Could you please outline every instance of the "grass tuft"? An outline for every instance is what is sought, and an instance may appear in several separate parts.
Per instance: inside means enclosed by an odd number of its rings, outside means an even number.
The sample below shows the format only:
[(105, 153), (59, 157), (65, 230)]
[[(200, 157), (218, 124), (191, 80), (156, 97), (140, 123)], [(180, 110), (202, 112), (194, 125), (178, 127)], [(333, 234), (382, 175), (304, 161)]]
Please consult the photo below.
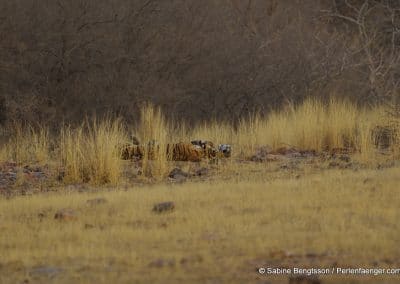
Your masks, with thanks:
[[(329, 151), (336, 148), (345, 148), (353, 150), (364, 161), (375, 159), (380, 146), (376, 144), (388, 135), (378, 129), (391, 131), (390, 149), (393, 156), (399, 156), (399, 122), (388, 115), (384, 107), (361, 108), (347, 101), (331, 100), (325, 103), (311, 97), (298, 106), (291, 105), (283, 111), (273, 111), (267, 117), (257, 113), (253, 113), (244, 118), (235, 126), (230, 122), (211, 121), (192, 128), (182, 122), (170, 122), (166, 120), (160, 108), (150, 104), (145, 104), (140, 111), (140, 122), (133, 131), (146, 148), (142, 162), (142, 171), (147, 178), (163, 179), (170, 168), (166, 148), (168, 143), (188, 142), (194, 139), (211, 140), (214, 144), (227, 143), (233, 145), (233, 157), (253, 155), (257, 147), (267, 145), (274, 149), (282, 147), (294, 147), (301, 150)], [(65, 182), (89, 182), (95, 184), (111, 183), (116, 184), (121, 181), (122, 169), (119, 148), (127, 139), (127, 132), (120, 119), (108, 119), (100, 121), (95, 119), (86, 121), (77, 127), (63, 127), (58, 135), (51, 139), (48, 128), (27, 126), (15, 122), (10, 128), (11, 136), (0, 148), (0, 161), (11, 160), (21, 163), (48, 163), (60, 160), (65, 172)]]
[(5, 161), (13, 161), (19, 164), (29, 163), (31, 164), (44, 163), (48, 163), (50, 159), (50, 137), (48, 128), (39, 126), (38, 128), (31, 125), (24, 125), (21, 123), (13, 122), (9, 127), (12, 131), (11, 137), (8, 137), (7, 141), (2, 147), (0, 151), (0, 160)]
[(167, 143), (169, 143), (168, 138), (169, 134), (171, 131), (167, 122), (160, 108), (148, 103), (143, 106), (140, 112), (140, 123), (138, 128), (135, 132), (139, 134), (140, 140), (145, 146), (144, 157), (142, 163), (143, 174), (148, 177), (160, 178), (164, 177), (168, 170)]
[(87, 121), (80, 126), (74, 129), (68, 126), (62, 129), (60, 137), (60, 153), (61, 163), (65, 171), (64, 181), (69, 182), (89, 182), (93, 184), (106, 184), (104, 183), (118, 184), (122, 175), (122, 163), (120, 159), (120, 151), (119, 147), (126, 139), (124, 128), (120, 119), (113, 120), (108, 119), (98, 122), (95, 118), (91, 121)]

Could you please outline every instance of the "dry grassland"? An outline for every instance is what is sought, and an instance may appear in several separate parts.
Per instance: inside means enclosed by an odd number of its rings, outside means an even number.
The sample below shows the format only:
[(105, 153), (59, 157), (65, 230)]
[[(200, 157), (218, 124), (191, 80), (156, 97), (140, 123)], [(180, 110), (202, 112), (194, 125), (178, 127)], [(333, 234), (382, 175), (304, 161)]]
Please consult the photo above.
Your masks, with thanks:
[[(225, 182), (190, 183), (179, 185), (164, 185), (96, 193), (60, 193), (22, 197), (0, 201), (0, 217), (1, 223), (0, 247), (2, 252), (0, 283), (20, 283), (27, 278), (32, 283), (112, 283), (263, 283), (272, 277), (258, 275), (254, 269), (261, 266), (340, 267), (399, 267), (399, 214), (400, 198), (397, 190), (400, 182), (399, 167), (383, 170), (361, 170), (356, 172), (345, 170), (330, 170), (317, 174), (313, 173), (299, 178), (289, 177), (281, 178), (262, 175), (263, 169), (258, 169), (259, 174)], [(61, 222), (53, 218), (55, 211), (65, 207), (72, 208), (78, 212), (77, 221)], [(162, 215), (154, 214), (151, 210), (154, 203), (172, 199), (176, 205), (176, 211)], [(97, 197), (104, 197), (109, 202), (93, 206), (87, 205), (86, 200)], [(363, 280), (377, 280), (382, 278), (362, 276)], [(287, 282), (287, 275), (276, 278)]]
[[(28, 196), (0, 197), (0, 283), (276, 283), (288, 283), (288, 276), (261, 276), (255, 269), (259, 267), (333, 267), (400, 268), (399, 232), (400, 206), (400, 168), (396, 136), (385, 151), (376, 147), (375, 127), (390, 124), (383, 108), (359, 109), (349, 103), (332, 101), (328, 106), (310, 99), (302, 106), (275, 113), (266, 118), (254, 114), (235, 127), (227, 123), (202, 125), (192, 129), (166, 121), (158, 109), (148, 105), (142, 112), (142, 122), (135, 127), (127, 128), (120, 120), (88, 121), (76, 128), (65, 127), (58, 136), (52, 137), (46, 129), (19, 131), (1, 149), (2, 161), (11, 159), (19, 163), (48, 164), (56, 170), (63, 168), (65, 178), (54, 186), (55, 192)], [(194, 139), (208, 139), (217, 143), (231, 143), (234, 150), (232, 158), (214, 165), (200, 164), (209, 168), (209, 176), (190, 179), (183, 183), (173, 183), (165, 177), (175, 165), (162, 155), (154, 161), (143, 160), (143, 175), (137, 177), (137, 183), (131, 183), (125, 176), (133, 163), (119, 160), (117, 146), (125, 142), (132, 133), (144, 141), (176, 142)], [(352, 153), (343, 164), (321, 155), (300, 159), (285, 157), (277, 161), (256, 163), (245, 159), (264, 144), (276, 149), (283, 146), (328, 153), (336, 148), (351, 149)], [(321, 283), (398, 282), (400, 275), (362, 276), (341, 276), (319, 276)], [(175, 211), (159, 214), (152, 212), (153, 204), (165, 201), (174, 201)], [(56, 220), (53, 215), (61, 208), (70, 208), (76, 214), (68, 221)], [(185, 170), (199, 165), (185, 161), (179, 164)], [(105, 202), (91, 203), (86, 200), (104, 198)]]

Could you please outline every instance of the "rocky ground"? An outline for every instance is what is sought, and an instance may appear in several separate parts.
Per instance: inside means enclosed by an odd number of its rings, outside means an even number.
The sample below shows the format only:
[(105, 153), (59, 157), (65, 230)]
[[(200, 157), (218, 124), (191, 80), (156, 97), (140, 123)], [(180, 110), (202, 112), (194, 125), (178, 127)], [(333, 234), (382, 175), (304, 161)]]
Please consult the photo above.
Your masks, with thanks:
[[(300, 176), (305, 167), (317, 170), (342, 169), (357, 170), (368, 168), (384, 169), (396, 166), (400, 162), (390, 159), (386, 153), (381, 153), (379, 161), (364, 163), (355, 158), (348, 149), (335, 149), (329, 152), (317, 153), (313, 151), (300, 151), (293, 148), (282, 148), (272, 151), (267, 145), (256, 149), (253, 155), (248, 156), (240, 155), (234, 158), (222, 159), (216, 163), (204, 162), (184, 162), (180, 161), (170, 162), (171, 170), (165, 180), (160, 180), (149, 178), (143, 178), (141, 168), (141, 161), (134, 160), (124, 161), (124, 177), (120, 184), (122, 188), (127, 187), (158, 183), (180, 183), (190, 181), (202, 181), (222, 178), (226, 179), (233, 178), (238, 175), (238, 168), (245, 174), (249, 165), (257, 166), (265, 164), (267, 166), (260, 171), (264, 173), (290, 173)], [(0, 163), (0, 195), (8, 197), (20, 195), (29, 195), (59, 190), (80, 191), (92, 190), (95, 188), (88, 184), (64, 184), (63, 179), (63, 170), (46, 165), (32, 165), (18, 164), (12, 161)], [(104, 188), (110, 188), (107, 184)]]

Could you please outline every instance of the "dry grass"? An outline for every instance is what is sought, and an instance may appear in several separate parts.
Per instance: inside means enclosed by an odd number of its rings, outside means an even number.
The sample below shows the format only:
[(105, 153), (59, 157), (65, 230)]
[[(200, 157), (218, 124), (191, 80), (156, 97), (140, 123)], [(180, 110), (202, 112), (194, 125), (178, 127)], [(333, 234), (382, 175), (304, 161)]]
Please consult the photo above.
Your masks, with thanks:
[[(142, 166), (143, 173), (148, 177), (155, 177), (160, 178), (164, 177), (168, 170), (167, 160), (168, 162), (167, 152), (168, 134), (170, 133), (170, 129), (162, 113), (160, 108), (156, 107), (151, 104), (146, 104), (141, 110), (141, 114), (140, 123), (137, 130), (134, 132), (138, 133), (140, 141), (147, 145), (145, 148)], [(151, 155), (155, 157), (150, 157)]]
[[(285, 111), (274, 111), (265, 117), (257, 113), (252, 113), (246, 118), (241, 119), (237, 127), (227, 122), (209, 122), (191, 129), (184, 125), (178, 125), (168, 130), (171, 141), (201, 139), (212, 141), (217, 144), (222, 143), (232, 144), (234, 148), (234, 155), (244, 154), (249, 155), (253, 154), (256, 148), (263, 145), (268, 145), (275, 149), (282, 147), (293, 147), (303, 150), (314, 150), (318, 152), (339, 148), (352, 148), (360, 158), (367, 161), (376, 158), (376, 147), (374, 143), (373, 129), (377, 126), (387, 126), (391, 120), (384, 107), (361, 108), (347, 101), (330, 100), (327, 104), (315, 99), (308, 99), (302, 104), (296, 107), (292, 105)], [(393, 151), (399, 148), (397, 143), (393, 143)]]
[[(261, 145), (268, 145), (275, 149), (282, 147), (295, 147), (302, 150), (310, 150), (323, 151), (338, 148), (352, 148), (366, 157), (372, 156), (375, 151), (375, 146), (373, 142), (372, 130), (375, 126), (387, 124), (387, 119), (383, 108), (362, 109), (348, 102), (332, 100), (326, 104), (314, 99), (309, 99), (297, 107), (292, 106), (287, 112), (280, 111), (272, 112), (266, 119), (256, 113), (240, 121), (237, 131), (232, 134), (232, 127), (221, 127), (216, 137), (214, 128), (202, 128), (194, 131), (207, 137), (215, 137), (219, 143), (232, 143), (236, 149), (235, 153), (244, 153), (248, 155), (254, 152), (255, 148)], [(218, 138), (226, 139), (231, 138), (231, 140), (219, 140)]]
[(127, 140), (122, 123), (119, 119), (113, 120), (107, 119), (100, 122), (95, 120), (86, 122), (79, 127), (72, 129), (69, 127), (64, 127), (61, 132), (60, 139), (60, 152), (61, 164), (65, 171), (64, 181), (68, 183), (73, 182), (89, 182), (95, 184), (102, 184), (107, 183), (116, 184), (120, 182), (122, 173), (122, 166), (120, 158), (120, 149), (117, 147)]
[[(400, 197), (397, 190), (400, 180), (398, 174), (399, 168), (382, 170), (361, 170), (357, 172), (334, 170), (307, 175), (300, 178), (271, 179), (269, 175), (263, 174), (255, 175), (249, 172), (236, 181), (205, 183), (194, 183), (172, 186), (163, 185), (130, 190), (98, 193), (63, 193), (0, 200), (0, 244), (1, 252), (0, 283), (21, 283), (25, 278), (34, 283), (43, 283), (51, 277), (46, 273), (35, 273), (35, 267), (54, 267), (64, 269), (50, 278), (57, 283), (205, 283), (209, 282), (228, 283), (246, 283), (272, 279), (267, 276), (260, 276), (255, 271), (256, 266), (323, 267), (338, 266), (373, 267), (375, 262), (379, 268), (398, 267), (400, 253), (398, 242)], [(53, 219), (55, 210), (69, 206), (79, 213), (78, 220), (64, 223)], [(172, 199), (176, 204), (175, 212), (163, 215), (154, 214), (151, 210), (154, 203)], [(108, 203), (89, 207), (85, 200), (99, 196), (106, 198)], [(363, 281), (381, 279), (374, 277), (362, 276)], [(259, 165), (258, 170), (262, 171), (264, 165)], [(323, 283), (339, 283), (333, 280)]]
[[(295, 147), (302, 150), (324, 151), (336, 148), (351, 148), (357, 153), (360, 160), (371, 161), (376, 160), (376, 148), (374, 142), (373, 130), (377, 125), (386, 126), (390, 123), (383, 107), (368, 108), (360, 108), (349, 102), (333, 100), (326, 104), (314, 99), (309, 99), (297, 107), (291, 106), (285, 111), (275, 111), (264, 117), (257, 113), (252, 114), (242, 119), (235, 128), (230, 122), (213, 122), (205, 123), (192, 129), (183, 123), (172, 123), (167, 121), (160, 109), (150, 104), (143, 105), (140, 122), (135, 129), (127, 129), (137, 135), (142, 143), (152, 147), (146, 147), (142, 168), (145, 177), (162, 179), (169, 170), (166, 148), (167, 143), (199, 139), (210, 140), (216, 144), (227, 143), (232, 145), (234, 157), (252, 155), (258, 146), (268, 145), (275, 149), (281, 147)], [(127, 140), (127, 132), (120, 120), (107, 119), (103, 121), (87, 121), (79, 127), (62, 129), (60, 138), (50, 139), (48, 130), (44, 128), (23, 127), (17, 124), (13, 129), (14, 134), (9, 141), (0, 151), (0, 160), (12, 160), (22, 163), (47, 163), (51, 160), (60, 161), (66, 172), (65, 182), (116, 183), (120, 182), (122, 162), (118, 158), (117, 147)], [(392, 145), (392, 154), (399, 153), (398, 141)], [(51, 152), (49, 146), (51, 142), (61, 151)], [(148, 157), (152, 151), (155, 157)]]
[[(40, 283), (52, 281), (58, 283), (208, 283), (246, 283), (272, 279), (257, 274), (254, 269), (259, 266), (287, 267), (400, 267), (398, 242), (400, 197), (397, 191), (399, 182), (398, 167), (373, 170), (356, 164), (346, 170), (330, 169), (322, 159), (315, 158), (289, 168), (291, 161), (283, 160), (287, 164), (283, 171), (281, 164), (236, 162), (235, 159), (212, 166), (212, 176), (202, 182), (189, 182), (182, 185), (161, 184), (94, 194), (62, 191), (56, 193), (6, 199), (0, 198), (0, 283)], [(235, 129), (230, 123), (213, 122), (191, 129), (183, 124), (173, 125), (166, 121), (160, 109), (148, 104), (142, 109), (140, 123), (133, 131), (145, 145), (154, 139), (154, 157), (148, 149), (141, 167), (146, 177), (162, 180), (170, 167), (165, 147), (167, 143), (200, 139), (233, 144), (234, 155), (251, 155), (259, 145), (269, 145), (274, 148), (287, 146), (320, 151), (346, 147), (354, 148), (360, 159), (378, 161), (372, 130), (378, 125), (386, 126), (388, 121), (382, 108), (360, 109), (347, 102), (332, 101), (327, 105), (315, 100), (308, 100), (302, 105), (290, 108), (285, 112), (273, 112), (266, 118), (256, 113), (242, 120)], [(128, 131), (120, 120), (87, 121), (77, 128), (64, 127), (58, 137), (51, 140), (46, 129), (16, 128), (13, 136), (1, 151), (3, 159), (14, 159), (19, 162), (36, 162), (57, 161), (65, 170), (64, 183), (86, 182), (96, 185), (107, 183), (118, 185), (124, 179), (119, 147), (126, 141)], [(176, 209), (173, 213), (157, 215), (150, 210), (155, 202), (175, 201)], [(55, 211), (66, 207), (71, 208), (78, 213), (77, 221), (61, 222), (54, 219)], [(85, 200), (99, 196), (107, 198), (107, 203), (89, 207)], [(384, 164), (396, 156), (380, 156)], [(335, 277), (328, 277), (324, 283), (337, 283)], [(380, 279), (363, 276), (362, 281)], [(50, 142), (56, 146), (51, 152)], [(388, 284), (390, 276), (383, 276)], [(397, 143), (391, 148), (399, 149)]]
[(7, 161), (11, 160), (20, 163), (28, 163), (32, 164), (39, 163), (48, 163), (51, 157), (50, 150), (50, 143), (51, 143), (48, 129), (44, 127), (34, 127), (31, 125), (24, 125), (14, 122), (11, 127), (14, 133), (2, 147), (0, 150), (0, 161)]

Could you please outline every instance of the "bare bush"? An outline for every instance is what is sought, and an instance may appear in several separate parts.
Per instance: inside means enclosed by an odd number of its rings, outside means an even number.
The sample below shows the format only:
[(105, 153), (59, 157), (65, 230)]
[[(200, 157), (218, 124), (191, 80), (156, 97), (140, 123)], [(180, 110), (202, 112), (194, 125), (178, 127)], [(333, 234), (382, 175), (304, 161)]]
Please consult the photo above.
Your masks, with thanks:
[(129, 121), (138, 119), (140, 106), (148, 101), (162, 107), (168, 116), (191, 121), (222, 119), (237, 120), (254, 109), (266, 113), (289, 102), (299, 103), (309, 95), (327, 99), (334, 93), (348, 97), (361, 103), (372, 103), (393, 100), (399, 91), (399, 8), (395, 1), (327, 1), (277, 1), (235, 0), (177, 1), (142, 0), (128, 1), (85, 0), (79, 1), (51, 1), (17, 0), (0, 2), (0, 90), (5, 102), (0, 104), (3, 117), (58, 125), (61, 121), (76, 122), (86, 115), (94, 113), (99, 117), (111, 111), (124, 117)]

